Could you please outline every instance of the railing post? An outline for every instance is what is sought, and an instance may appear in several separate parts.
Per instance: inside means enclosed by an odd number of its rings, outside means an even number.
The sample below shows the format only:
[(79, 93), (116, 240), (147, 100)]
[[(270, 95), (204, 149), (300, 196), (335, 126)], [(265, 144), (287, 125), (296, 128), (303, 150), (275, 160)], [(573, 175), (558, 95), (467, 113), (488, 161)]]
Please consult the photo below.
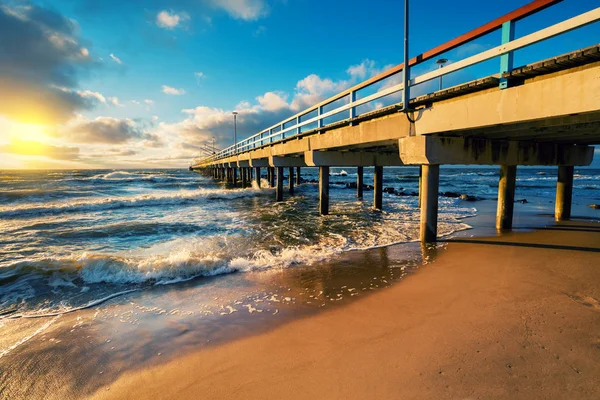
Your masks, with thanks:
[[(322, 128), (324, 126), (323, 121), (323, 119), (318, 119), (317, 123), (317, 127), (320, 128)], [(320, 116), (323, 114), (323, 106), (319, 106), (317, 110), (317, 115)]]
[[(351, 104), (355, 102), (356, 100), (356, 91), (351, 91), (349, 95), (349, 103)], [(349, 117), (351, 120), (356, 117), (356, 107), (351, 107), (349, 110)], [(351, 124), (352, 126), (352, 121)]]
[[(513, 66), (513, 51), (502, 55), (500, 61), (500, 89), (504, 89), (508, 87), (508, 80), (502, 77), (503, 74), (512, 70)], [(501, 36), (502, 44), (505, 44), (513, 40), (514, 40), (514, 25), (513, 21), (507, 21), (502, 24), (502, 29)]]
[(300, 124), (300, 116), (299, 116), (297, 117), (296, 118), (296, 133), (297, 135), (301, 133), (301, 129), (298, 125)]

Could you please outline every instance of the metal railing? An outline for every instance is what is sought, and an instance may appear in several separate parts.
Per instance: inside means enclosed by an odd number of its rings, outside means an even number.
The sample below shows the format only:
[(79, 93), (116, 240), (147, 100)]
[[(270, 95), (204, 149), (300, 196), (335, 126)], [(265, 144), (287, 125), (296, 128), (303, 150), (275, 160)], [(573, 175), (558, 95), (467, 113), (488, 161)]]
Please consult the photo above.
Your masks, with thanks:
[[(497, 29), (502, 29), (502, 44), (430, 72), (419, 75), (409, 80), (409, 87), (424, 83), (457, 71), (497, 57), (501, 57), (500, 78), (504, 72), (512, 70), (512, 53), (517, 50), (585, 26), (600, 20), (600, 7), (517, 39), (513, 39), (514, 22), (563, 0), (536, 0), (508, 14), (433, 49), (409, 60), (409, 68), (478, 38)], [(373, 85), (400, 72), (405, 67), (402, 63), (359, 84), (339, 93), (221, 151), (210, 157), (194, 160), (194, 165), (205, 164), (301, 135), (303, 127), (316, 123), (315, 131), (325, 126), (324, 119), (348, 111), (348, 118), (352, 119), (361, 116), (355, 112), (358, 107), (398, 92), (404, 90), (404, 82), (377, 91), (370, 95), (357, 99), (356, 92)], [(323, 107), (346, 98), (347, 103), (326, 112)], [(507, 87), (501, 78), (500, 88)], [(317, 113), (314, 117), (306, 118), (310, 113)]]

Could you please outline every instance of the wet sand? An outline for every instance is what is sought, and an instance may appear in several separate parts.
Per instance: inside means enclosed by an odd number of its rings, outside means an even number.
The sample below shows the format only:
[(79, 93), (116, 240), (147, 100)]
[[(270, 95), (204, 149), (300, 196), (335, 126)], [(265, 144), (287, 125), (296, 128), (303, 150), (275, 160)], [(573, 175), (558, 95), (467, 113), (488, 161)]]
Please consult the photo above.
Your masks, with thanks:
[(163, 364), (126, 372), (112, 383), (98, 390), (92, 397), (100, 399), (172, 398), (209, 399), (325, 399), (524, 398), (600, 398), (600, 224), (588, 222), (566, 222), (532, 232), (514, 233), (488, 238), (456, 238), (436, 256), (433, 262), (395, 285), (343, 306), (284, 324), (272, 330), (179, 356)]

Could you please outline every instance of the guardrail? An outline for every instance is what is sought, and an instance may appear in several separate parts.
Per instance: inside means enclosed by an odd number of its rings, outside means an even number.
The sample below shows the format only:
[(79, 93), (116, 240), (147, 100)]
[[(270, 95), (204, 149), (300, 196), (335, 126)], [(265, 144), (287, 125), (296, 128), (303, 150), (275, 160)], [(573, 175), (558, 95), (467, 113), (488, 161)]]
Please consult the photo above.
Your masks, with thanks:
[[(500, 77), (512, 69), (512, 52), (590, 24), (600, 20), (600, 7), (517, 39), (513, 39), (515, 22), (563, 0), (536, 0), (514, 11), (416, 57), (409, 60), (409, 68), (478, 38), (497, 29), (502, 29), (502, 44), (490, 49), (411, 79), (408, 83), (409, 87), (426, 82), (497, 57), (501, 57)], [(357, 99), (356, 95), (358, 91), (373, 85), (402, 71), (404, 62), (298, 113), (207, 158), (195, 159), (193, 165), (204, 164), (265, 146), (281, 140), (289, 139), (302, 134), (302, 128), (315, 123), (317, 130), (326, 126), (323, 120), (347, 111), (350, 119), (357, 117), (356, 111), (357, 107), (404, 90), (404, 82), (380, 90), (370, 95)], [(343, 99), (346, 103), (325, 113), (324, 107)], [(506, 87), (506, 83), (501, 79), (500, 88)], [(310, 113), (316, 116), (309, 117)]]

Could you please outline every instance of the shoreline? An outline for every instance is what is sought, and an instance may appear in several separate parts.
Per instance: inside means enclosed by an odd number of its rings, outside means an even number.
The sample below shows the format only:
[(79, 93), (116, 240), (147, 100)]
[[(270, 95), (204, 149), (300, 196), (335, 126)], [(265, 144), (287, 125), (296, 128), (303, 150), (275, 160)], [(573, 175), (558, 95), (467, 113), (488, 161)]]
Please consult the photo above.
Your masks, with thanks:
[(177, 357), (164, 364), (126, 373), (107, 387), (97, 391), (91, 398), (140, 398), (161, 393), (161, 398), (224, 398), (491, 398), (590, 398), (600, 395), (600, 308), (600, 280), (596, 266), (600, 256), (600, 224), (589, 222), (568, 222), (525, 233), (508, 233), (498, 237), (447, 240), (448, 245), (431, 264), (393, 286), (347, 305), (286, 323), (270, 331)]

